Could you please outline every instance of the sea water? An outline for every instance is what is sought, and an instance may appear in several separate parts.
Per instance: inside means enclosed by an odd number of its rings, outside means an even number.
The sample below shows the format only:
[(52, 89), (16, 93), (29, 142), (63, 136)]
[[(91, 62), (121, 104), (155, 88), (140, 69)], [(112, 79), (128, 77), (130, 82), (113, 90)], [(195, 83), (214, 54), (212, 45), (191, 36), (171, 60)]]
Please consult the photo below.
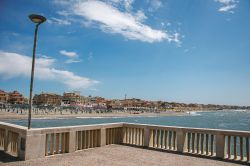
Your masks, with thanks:
[[(250, 131), (250, 110), (233, 110), (231, 111), (220, 111), (198, 112), (191, 112), (183, 115), (173, 116), (148, 116), (148, 117), (137, 115), (139, 116), (117, 117), (87, 117), (65, 118), (55, 118), (57, 119), (48, 118), (32, 119), (32, 128), (56, 127), (65, 126), (85, 125), (94, 124), (110, 123), (121, 122), (135, 123), (144, 124), (165, 125), (170, 126), (191, 127), (200, 128), (226, 129), (235, 130), (241, 130)], [(27, 120), (15, 120), (9, 119), (11, 120), (3, 120), (7, 122), (24, 126), (27, 126)]]

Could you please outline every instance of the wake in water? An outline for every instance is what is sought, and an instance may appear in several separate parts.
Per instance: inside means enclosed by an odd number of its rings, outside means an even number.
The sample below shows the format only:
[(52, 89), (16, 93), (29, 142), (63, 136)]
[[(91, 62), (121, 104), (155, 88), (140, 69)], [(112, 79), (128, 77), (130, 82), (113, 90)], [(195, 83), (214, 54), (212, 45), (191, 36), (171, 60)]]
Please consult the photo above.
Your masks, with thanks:
[(231, 111), (238, 112), (247, 112), (247, 110), (233, 110)]
[(189, 115), (194, 116), (200, 116), (202, 115), (197, 112), (187, 112)]

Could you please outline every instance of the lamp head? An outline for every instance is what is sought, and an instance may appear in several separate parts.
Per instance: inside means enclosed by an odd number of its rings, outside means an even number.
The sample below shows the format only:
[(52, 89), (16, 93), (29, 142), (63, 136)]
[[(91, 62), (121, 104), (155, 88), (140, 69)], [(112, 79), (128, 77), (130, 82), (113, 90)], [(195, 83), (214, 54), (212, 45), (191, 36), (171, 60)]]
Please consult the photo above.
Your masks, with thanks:
[(46, 18), (43, 16), (35, 14), (30, 14), (32, 15), (29, 15), (30, 20), (35, 23), (40, 24), (46, 21)]

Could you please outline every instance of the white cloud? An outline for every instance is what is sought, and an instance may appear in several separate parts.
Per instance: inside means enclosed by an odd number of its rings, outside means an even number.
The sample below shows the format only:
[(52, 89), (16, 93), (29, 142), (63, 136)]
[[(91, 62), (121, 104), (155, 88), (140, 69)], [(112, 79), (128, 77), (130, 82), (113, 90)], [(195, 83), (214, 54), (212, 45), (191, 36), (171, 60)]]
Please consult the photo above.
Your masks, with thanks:
[(75, 2), (77, 0), (53, 0), (53, 3), (60, 5), (70, 5), (70, 4)]
[(75, 52), (70, 52), (65, 50), (61, 50), (58, 52), (61, 52), (59, 53), (68, 57), (76, 57), (79, 55)]
[(137, 13), (135, 15), (136, 20), (142, 22), (146, 19), (147, 19), (147, 18), (142, 10), (141, 10), (137, 11)]
[(233, 9), (236, 8), (236, 7), (239, 2), (239, 0), (215, 0), (215, 2), (217, 2), (221, 4), (221, 7), (217, 10), (220, 12), (227, 12), (234, 13)]
[[(126, 38), (132, 40), (138, 40), (151, 43), (156, 42), (160, 42), (166, 40), (179, 43), (178, 35), (174, 34), (171, 34), (166, 31), (156, 30), (147, 25), (143, 23), (143, 20), (147, 18), (141, 10), (137, 15), (127, 11), (123, 12), (114, 6), (110, 4), (105, 2), (92, 0), (93, 1), (80, 1), (77, 3), (73, 4), (72, 9), (73, 14), (84, 18), (84, 21), (88, 21), (95, 24), (103, 31), (107, 33), (120, 34)], [(134, 1), (129, 1), (132, 2)]]
[(134, 1), (135, 0), (124, 0), (124, 5), (126, 10), (128, 10), (128, 11), (132, 9), (132, 5)]
[(162, 0), (150, 0), (150, 4), (149, 11), (151, 12), (155, 11), (163, 6), (162, 2), (160, 1)]
[(70, 15), (70, 13), (64, 10), (62, 11), (57, 11), (56, 13), (62, 16), (65, 16), (66, 17)]
[(65, 62), (66, 64), (77, 63), (81, 62), (81, 61), (78, 57), (79, 55), (75, 52), (70, 52), (65, 50), (61, 50), (59, 51), (60, 53), (61, 54), (68, 57), (69, 59), (68, 58)]
[(66, 64), (77, 63), (81, 62), (81, 60), (77, 59), (69, 59), (65, 61)]
[(52, 23), (60, 25), (71, 25), (71, 22), (69, 20), (56, 18), (54, 17), (50, 18), (52, 19), (48, 19), (48, 23), (52, 24)]
[(235, 8), (236, 7), (235, 3), (234, 5), (227, 5), (222, 7), (217, 11), (224, 12), (230, 11), (230, 10)]
[[(99, 82), (85, 77), (76, 75), (72, 72), (64, 70), (60, 70), (56, 69), (53, 67), (55, 60), (50, 58), (41, 57), (36, 59), (35, 74), (35, 78), (42, 80), (50, 80), (62, 83), (72, 90), (81, 89), (85, 89), (98, 83)], [(9, 52), (0, 51), (0, 75), (5, 79), (10, 79), (16, 77), (30, 77), (31, 63), (31, 57), (15, 53)], [(10, 67), (10, 66), (14, 66), (15, 67)]]
[(114, 6), (123, 8), (127, 11), (131, 11), (133, 9), (132, 5), (134, 2), (134, 0), (105, 0), (105, 2), (109, 4)]

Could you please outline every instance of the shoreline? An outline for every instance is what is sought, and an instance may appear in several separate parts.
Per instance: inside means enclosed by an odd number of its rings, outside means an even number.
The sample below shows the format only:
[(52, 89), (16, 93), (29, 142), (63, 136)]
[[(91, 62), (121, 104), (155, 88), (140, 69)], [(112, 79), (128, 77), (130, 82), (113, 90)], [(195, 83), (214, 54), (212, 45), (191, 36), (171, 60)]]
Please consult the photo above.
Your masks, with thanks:
[[(74, 118), (106, 118), (121, 117), (119, 118), (126, 117), (148, 117), (167, 116), (182, 116), (187, 115), (187, 116), (191, 115), (186, 112), (182, 112), (166, 111), (168, 112), (154, 113), (147, 113), (133, 114), (124, 112), (114, 113), (88, 113), (70, 114), (55, 114), (41, 115), (32, 114), (32, 119), (54, 119), (63, 118), (67, 119)], [(0, 120), (19, 119), (19, 120), (26, 119), (28, 118), (28, 114), (19, 114), (7, 112), (0, 112)]]

